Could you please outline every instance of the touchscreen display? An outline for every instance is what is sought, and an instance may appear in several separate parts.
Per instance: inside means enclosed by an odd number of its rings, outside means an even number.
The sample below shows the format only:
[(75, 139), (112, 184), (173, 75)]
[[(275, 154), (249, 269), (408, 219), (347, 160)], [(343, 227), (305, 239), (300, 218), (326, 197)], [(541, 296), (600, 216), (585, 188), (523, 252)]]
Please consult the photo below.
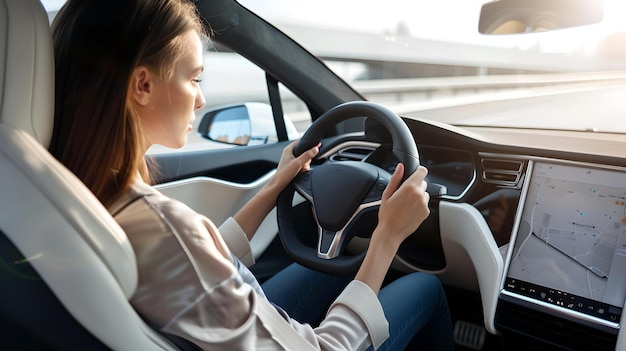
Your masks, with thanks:
[(598, 168), (585, 165), (541, 162), (530, 162), (519, 207), (506, 263), (507, 267), (503, 288), (503, 292), (509, 300), (517, 298), (548, 308), (555, 308), (574, 318), (606, 321), (609, 326), (617, 327), (626, 295), (626, 226), (621, 221), (626, 212), (626, 171)]

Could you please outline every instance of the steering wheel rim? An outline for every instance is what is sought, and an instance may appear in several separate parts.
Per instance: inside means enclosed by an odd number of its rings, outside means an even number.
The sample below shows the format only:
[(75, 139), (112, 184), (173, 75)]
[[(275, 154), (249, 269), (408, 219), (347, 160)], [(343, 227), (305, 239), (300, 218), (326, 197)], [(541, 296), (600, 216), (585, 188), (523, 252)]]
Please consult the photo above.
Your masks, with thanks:
[[(280, 194), (277, 203), (277, 216), (281, 241), (286, 252), (295, 261), (307, 267), (331, 274), (352, 275), (357, 271), (365, 255), (365, 251), (353, 256), (343, 254), (344, 245), (355, 235), (356, 222), (365, 215), (378, 209), (382, 192), (391, 176), (387, 171), (369, 163), (352, 161), (323, 164), (297, 176)], [(408, 127), (400, 117), (387, 108), (379, 104), (366, 101), (355, 101), (341, 104), (329, 110), (317, 119), (305, 132), (294, 149), (294, 156), (298, 156), (319, 143), (328, 130), (337, 124), (349, 118), (365, 116), (379, 122), (388, 130), (392, 140), (392, 153), (405, 167), (404, 180), (419, 167), (419, 156), (416, 144)], [(296, 191), (310, 203), (317, 226), (318, 235), (317, 248), (313, 248), (305, 244), (297, 234), (293, 210), (293, 199)], [(339, 190), (343, 195), (338, 197), (334, 196)], [(377, 223), (373, 223), (371, 229), (369, 236)]]

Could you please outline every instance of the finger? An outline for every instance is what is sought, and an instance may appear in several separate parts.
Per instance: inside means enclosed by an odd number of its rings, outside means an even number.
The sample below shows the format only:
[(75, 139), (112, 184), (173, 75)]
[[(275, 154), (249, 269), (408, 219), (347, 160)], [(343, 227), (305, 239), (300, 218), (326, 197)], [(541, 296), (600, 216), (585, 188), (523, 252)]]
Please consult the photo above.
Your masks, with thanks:
[(296, 158), (303, 164), (307, 162), (310, 162), (319, 152), (320, 143), (317, 144)]
[(293, 155), (293, 152), (296, 146), (300, 140), (301, 139), (297, 139), (289, 144), (284, 148), (284, 152), (289, 152), (289, 154)]
[(430, 201), (430, 194), (428, 192), (424, 191), (423, 196), (423, 202), (426, 206), (428, 211), (428, 216), (430, 213), (430, 208), (429, 210), (428, 205)]
[(426, 168), (420, 165), (417, 170), (402, 184), (402, 187), (412, 188), (415, 189), (416, 193), (420, 195), (422, 199), (425, 199), (425, 202), (428, 203), (430, 196), (427, 191), (428, 185), (426, 181), (425, 182), (425, 177), (428, 172)]
[(404, 172), (404, 166), (402, 163), (398, 163), (393, 174), (392, 175), (387, 186), (384, 191), (382, 197), (382, 201), (385, 201), (390, 198), (400, 185)]
[(427, 186), (426, 182), (424, 180), (428, 172), (426, 168), (422, 166), (419, 166), (414, 173), (409, 176), (400, 187), (407, 187), (407, 188), (411, 187), (419, 190), (423, 192), (426, 190)]
[(425, 202), (428, 203), (430, 196), (430, 195), (427, 191), (428, 184), (427, 183), (425, 180), (421, 180), (419, 184), (419, 186), (417, 186), (418, 192), (418, 194), (420, 194), (422, 198), (426, 200)]
[(409, 181), (409, 179), (412, 183), (414, 181), (416, 182), (420, 182), (424, 180), (428, 173), (428, 169), (423, 166), (418, 166), (417, 170), (406, 180)]

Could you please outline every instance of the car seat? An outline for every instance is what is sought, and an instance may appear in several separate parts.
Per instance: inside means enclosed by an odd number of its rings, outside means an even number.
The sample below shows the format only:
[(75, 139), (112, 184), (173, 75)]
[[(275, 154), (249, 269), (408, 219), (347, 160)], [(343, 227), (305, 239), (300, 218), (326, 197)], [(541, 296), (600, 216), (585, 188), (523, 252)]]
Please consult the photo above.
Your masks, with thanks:
[(85, 185), (47, 151), (53, 128), (54, 70), (52, 44), (48, 16), (39, 0), (0, 0), (0, 329), (0, 350), (32, 349), (95, 350), (105, 349), (124, 350), (165, 350), (194, 348), (184, 341), (178, 346), (148, 326), (127, 301), (137, 287), (137, 272), (134, 252), (124, 232)]

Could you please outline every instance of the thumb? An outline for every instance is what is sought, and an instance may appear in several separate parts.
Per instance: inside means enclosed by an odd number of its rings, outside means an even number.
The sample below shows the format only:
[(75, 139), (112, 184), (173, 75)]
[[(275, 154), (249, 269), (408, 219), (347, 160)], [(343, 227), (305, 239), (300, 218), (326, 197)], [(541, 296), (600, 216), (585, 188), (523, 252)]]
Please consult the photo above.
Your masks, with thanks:
[(402, 163), (398, 163), (394, 172), (391, 177), (387, 186), (382, 195), (381, 199), (383, 202), (388, 200), (399, 187), (403, 177), (404, 173), (404, 166)]

